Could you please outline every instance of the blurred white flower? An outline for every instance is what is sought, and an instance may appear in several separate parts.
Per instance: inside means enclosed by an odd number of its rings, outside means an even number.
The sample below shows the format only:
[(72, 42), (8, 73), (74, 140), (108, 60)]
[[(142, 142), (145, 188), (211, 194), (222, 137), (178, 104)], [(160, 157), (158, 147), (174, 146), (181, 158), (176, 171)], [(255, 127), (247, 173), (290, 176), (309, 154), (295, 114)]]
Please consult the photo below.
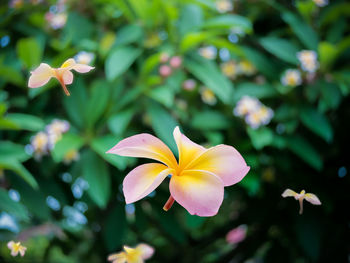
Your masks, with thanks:
[(81, 51), (76, 55), (74, 57), (75, 61), (80, 64), (84, 64), (88, 65), (94, 60), (95, 56), (95, 54), (91, 52)]
[(68, 121), (62, 120), (54, 119), (50, 124), (46, 126), (46, 131), (48, 135), (49, 141), (49, 148), (52, 149), (53, 149), (58, 140), (59, 140), (62, 138), (62, 134), (66, 132), (70, 129), (70, 125)]
[(317, 54), (315, 51), (311, 50), (303, 50), (297, 53), (297, 57), (301, 64), (301, 68), (305, 71), (311, 73), (313, 73), (318, 69), (319, 65), (317, 58)]
[(267, 125), (271, 120), (274, 114), (273, 110), (263, 105), (261, 105), (261, 106), (257, 111), (250, 113), (245, 117), (245, 121), (251, 128), (256, 129), (263, 125)]
[(209, 105), (215, 105), (217, 102), (217, 100), (213, 91), (212, 91), (206, 87), (202, 86), (200, 89), (200, 91), (201, 97), (203, 102)]
[(215, 3), (217, 11), (220, 13), (225, 13), (233, 10), (233, 6), (234, 8), (232, 1), (228, 0), (217, 0)]
[(313, 0), (313, 1), (316, 5), (320, 7), (324, 7), (324, 6), (328, 5), (329, 1), (328, 3), (328, 0)]
[(217, 54), (217, 49), (213, 46), (208, 46), (204, 47), (200, 47), (198, 51), (201, 56), (208, 59), (212, 60), (216, 58)]
[(295, 69), (288, 69), (281, 78), (281, 83), (285, 86), (292, 86), (292, 87), (300, 85), (302, 82), (301, 74), (299, 70)]
[(235, 116), (244, 116), (250, 113), (257, 111), (259, 109), (261, 102), (256, 98), (248, 96), (243, 96), (237, 103), (235, 108), (233, 112)]
[(33, 150), (34, 156), (35, 158), (40, 160), (42, 156), (47, 155), (49, 150), (49, 138), (47, 133), (43, 132), (39, 132), (34, 136), (32, 137), (31, 142), (31, 146)]
[(56, 30), (64, 27), (67, 21), (67, 14), (65, 13), (54, 13), (48, 12), (47, 14), (46, 12), (45, 18), (48, 22), (52, 29)]

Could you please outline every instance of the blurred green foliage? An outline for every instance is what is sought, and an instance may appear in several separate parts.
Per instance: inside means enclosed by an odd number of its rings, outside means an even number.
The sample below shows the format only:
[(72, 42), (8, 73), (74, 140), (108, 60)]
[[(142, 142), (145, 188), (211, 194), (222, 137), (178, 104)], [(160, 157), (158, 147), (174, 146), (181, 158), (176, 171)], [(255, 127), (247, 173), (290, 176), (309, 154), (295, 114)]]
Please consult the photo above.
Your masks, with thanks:
[[(108, 254), (121, 249), (124, 244), (135, 245), (140, 242), (149, 243), (157, 249), (152, 262), (346, 262), (349, 244), (348, 229), (349, 218), (342, 214), (349, 203), (348, 186), (349, 152), (345, 145), (348, 138), (350, 75), (349, 2), (332, 0), (326, 7), (318, 7), (312, 0), (280, 1), (233, 0), (233, 9), (221, 14), (217, 9), (216, 2), (209, 0), (120, 0), (62, 1), (19, 0), (0, 3), (0, 262), (13, 262), (6, 246), (7, 241), (21, 239), (28, 248), (25, 258), (16, 258), (16, 262), (104, 262)], [(144, 132), (155, 134), (176, 152), (172, 131), (177, 124), (191, 140), (209, 146), (224, 143), (236, 147), (251, 166), (251, 171), (240, 184), (226, 189), (224, 202), (217, 216), (208, 219), (191, 216), (178, 204), (166, 213), (161, 209), (169, 194), (166, 182), (150, 196), (132, 205), (125, 206), (121, 188), (122, 179), (140, 160), (104, 154), (119, 141), (128, 136)], [(55, 67), (81, 51), (91, 52), (95, 57), (91, 63), (96, 68), (90, 74), (75, 74), (70, 97), (65, 96), (55, 79), (42, 88), (28, 89), (27, 82), (30, 72), (43, 61)], [(254, 129), (232, 113), (237, 103), (245, 94), (257, 98), (274, 111), (274, 117), (268, 125)], [(46, 129), (53, 119), (67, 120), (71, 127), (43, 158), (35, 158), (29, 146), (34, 135)], [(288, 68), (301, 68), (296, 53), (306, 49), (318, 53), (319, 68), (315, 74), (302, 73), (303, 84), (295, 87), (283, 85), (280, 78)], [(319, 208), (306, 204), (304, 216), (297, 215), (297, 202), (281, 199), (281, 193), (287, 188), (316, 193), (324, 204)], [(228, 60), (250, 62), (256, 70), (253, 74), (239, 74), (233, 78), (223, 73), (221, 64)], [(227, 231), (241, 224), (248, 224), (248, 237), (236, 246), (226, 244), (225, 237)], [(181, 66), (170, 67), (171, 73), (163, 77), (159, 68), (170, 63), (163, 60), (165, 56), (180, 56)], [(216, 105), (206, 104), (201, 95), (202, 86), (207, 87), (217, 99)], [(218, 53), (211, 59), (201, 56), (199, 50), (209, 46)], [(186, 79), (196, 80), (193, 91), (183, 88)], [(80, 155), (70, 163), (64, 160), (77, 151)], [(64, 15), (53, 20), (50, 16)]]

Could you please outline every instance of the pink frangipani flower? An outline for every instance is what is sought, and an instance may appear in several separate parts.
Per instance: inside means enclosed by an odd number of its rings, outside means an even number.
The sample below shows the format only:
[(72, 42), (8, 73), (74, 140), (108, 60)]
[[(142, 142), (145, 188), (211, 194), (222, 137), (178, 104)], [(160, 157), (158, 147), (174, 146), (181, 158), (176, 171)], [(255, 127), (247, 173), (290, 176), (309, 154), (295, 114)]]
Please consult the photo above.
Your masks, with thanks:
[(60, 68), (53, 68), (49, 65), (45, 63), (41, 63), (38, 68), (31, 72), (31, 75), (28, 82), (28, 88), (37, 88), (42, 86), (48, 83), (51, 78), (56, 78), (60, 83), (66, 95), (69, 96), (70, 94), (66, 86), (73, 82), (73, 75), (71, 71), (72, 69), (80, 73), (86, 73), (95, 68), (88, 65), (76, 63), (75, 59), (70, 58), (63, 63)]
[(27, 248), (21, 245), (21, 244), (22, 243), (18, 242), (11, 241), (7, 243), (7, 247), (11, 250), (11, 256), (15, 257), (16, 256), (19, 254), (20, 254), (22, 258), (25, 254)]
[(132, 170), (125, 178), (123, 182), (123, 190), (125, 198), (127, 204), (135, 202), (145, 197), (157, 188), (168, 175), (172, 175), (170, 181), (170, 196), (167, 202), (163, 208), (166, 212), (171, 207), (175, 200), (186, 209), (191, 215), (206, 216), (213, 216), (217, 214), (223, 200), (225, 186), (230, 186), (241, 181), (248, 172), (250, 168), (240, 154), (234, 147), (226, 145), (219, 145), (207, 149), (193, 142), (179, 131), (181, 130), (177, 126), (174, 130), (173, 135), (176, 142), (179, 154), (179, 161), (177, 161), (170, 149), (164, 143), (154, 136), (145, 133), (129, 137), (121, 141), (115, 146), (107, 152), (123, 156), (137, 157), (154, 159), (162, 163), (150, 163), (141, 165)]
[(299, 200), (300, 207), (299, 214), (302, 214), (303, 212), (303, 201), (304, 199), (314, 205), (321, 205), (321, 201), (319, 199), (315, 194), (309, 193), (305, 193), (305, 190), (302, 190), (299, 194), (294, 191), (290, 189), (286, 189), (282, 194), (282, 197), (293, 197), (296, 199), (294, 200)]

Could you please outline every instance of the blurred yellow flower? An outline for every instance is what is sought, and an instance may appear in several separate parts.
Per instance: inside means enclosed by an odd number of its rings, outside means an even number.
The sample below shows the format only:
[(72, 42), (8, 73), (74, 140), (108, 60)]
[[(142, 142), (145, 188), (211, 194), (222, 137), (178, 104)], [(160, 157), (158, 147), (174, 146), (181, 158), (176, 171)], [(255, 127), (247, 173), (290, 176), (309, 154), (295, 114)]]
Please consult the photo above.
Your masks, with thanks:
[(198, 51), (201, 56), (208, 59), (212, 60), (216, 58), (217, 54), (217, 49), (213, 46), (208, 46), (204, 47), (200, 47)]
[(110, 261), (113, 263), (142, 263), (146, 260), (152, 257), (152, 256), (154, 252), (154, 248), (146, 244), (140, 244), (133, 248), (126, 246), (124, 246), (124, 251), (118, 253), (112, 254), (108, 256), (108, 261)]
[(147, 48), (152, 48), (156, 47), (160, 45), (162, 41), (160, 37), (159, 36), (158, 32), (154, 32), (148, 35), (147, 36), (146, 41), (145, 39), (144, 46)]
[(49, 136), (44, 132), (38, 132), (31, 140), (31, 145), (36, 159), (40, 159), (42, 156), (47, 154), (49, 149)]
[(215, 3), (217, 11), (221, 13), (225, 13), (233, 10), (233, 3), (229, 0), (217, 0)]
[(201, 97), (203, 102), (209, 105), (215, 105), (217, 102), (217, 100), (214, 93), (209, 89), (208, 88), (203, 86), (200, 90)]
[(239, 72), (245, 75), (250, 76), (256, 73), (256, 69), (253, 64), (250, 61), (246, 60), (243, 60), (238, 63)]
[(8, 242), (7, 246), (11, 251), (11, 255), (13, 256), (17, 256), (19, 254), (23, 257), (25, 254), (25, 252), (27, 248), (23, 246), (22, 246), (20, 242), (15, 243), (14, 241), (9, 241), (11, 242)]
[(224, 75), (230, 78), (231, 79), (235, 79), (238, 73), (238, 66), (235, 61), (231, 60), (226, 62), (225, 62), (221, 64), (221, 69)]
[(303, 50), (297, 53), (297, 57), (301, 64), (301, 68), (305, 71), (311, 73), (313, 73), (318, 69), (319, 65), (317, 58), (317, 54), (315, 51), (311, 50)]
[(303, 212), (303, 201), (304, 199), (314, 205), (321, 205), (321, 203), (319, 199), (315, 194), (309, 193), (305, 193), (305, 190), (302, 190), (299, 194), (294, 191), (290, 189), (287, 189), (282, 193), (282, 197), (293, 197), (296, 199), (294, 200), (299, 200), (300, 207), (299, 214), (302, 214)]
[(73, 162), (74, 161), (75, 161), (79, 160), (80, 156), (79, 152), (76, 150), (74, 149), (69, 151), (64, 155), (63, 162), (63, 163), (68, 165), (69, 164)]

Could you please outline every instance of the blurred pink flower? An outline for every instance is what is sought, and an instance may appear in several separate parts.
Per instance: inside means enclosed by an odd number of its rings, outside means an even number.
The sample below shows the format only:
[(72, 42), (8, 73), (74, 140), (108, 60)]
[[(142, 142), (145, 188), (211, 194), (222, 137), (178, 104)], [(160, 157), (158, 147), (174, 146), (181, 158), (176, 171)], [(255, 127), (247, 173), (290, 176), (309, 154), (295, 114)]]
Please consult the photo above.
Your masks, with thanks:
[(228, 232), (226, 236), (226, 241), (231, 244), (236, 244), (243, 241), (246, 237), (247, 227), (246, 225), (241, 225), (237, 227)]
[(172, 175), (170, 181), (170, 191), (171, 195), (163, 208), (165, 211), (169, 210), (175, 201), (182, 205), (191, 215), (206, 216), (213, 216), (217, 214), (223, 200), (224, 190), (224, 186), (230, 186), (239, 182), (243, 179), (248, 172), (250, 168), (237, 150), (231, 146), (225, 145), (218, 145), (207, 149), (193, 142), (179, 131), (181, 130), (177, 126), (174, 130), (173, 135), (178, 148), (179, 156), (178, 162), (169, 148), (161, 141), (157, 138), (149, 134), (141, 134), (129, 137), (121, 141), (115, 146), (107, 152), (123, 156), (137, 157), (154, 159), (162, 163), (150, 163), (141, 165), (132, 170), (125, 178), (123, 182), (123, 190), (125, 198), (127, 204), (135, 202), (145, 197), (155, 190), (168, 175)]
[(124, 251), (117, 253), (112, 254), (108, 256), (108, 261), (112, 261), (112, 263), (142, 263), (146, 260), (150, 258), (151, 258), (154, 253), (154, 248), (146, 244), (141, 243), (134, 248), (128, 247), (129, 246), (124, 246)]
[(179, 68), (182, 64), (182, 58), (179, 56), (175, 56), (171, 58), (169, 64), (170, 62), (170, 66), (174, 68)]
[(167, 65), (161, 65), (159, 69), (159, 72), (162, 77), (167, 77), (171, 75), (172, 71), (171, 67), (170, 67)]
[(22, 243), (18, 242), (11, 241), (7, 243), (7, 247), (11, 250), (11, 256), (15, 257), (16, 256), (19, 254), (23, 257), (25, 254), (27, 248), (21, 245), (21, 244)]
[(161, 63), (165, 63), (168, 62), (168, 61), (170, 57), (168, 53), (164, 52), (162, 53), (161, 53), (160, 57), (160, 61)]
[(183, 88), (186, 90), (191, 91), (195, 88), (197, 83), (196, 82), (196, 81), (192, 79), (188, 79), (184, 81), (183, 84)]

